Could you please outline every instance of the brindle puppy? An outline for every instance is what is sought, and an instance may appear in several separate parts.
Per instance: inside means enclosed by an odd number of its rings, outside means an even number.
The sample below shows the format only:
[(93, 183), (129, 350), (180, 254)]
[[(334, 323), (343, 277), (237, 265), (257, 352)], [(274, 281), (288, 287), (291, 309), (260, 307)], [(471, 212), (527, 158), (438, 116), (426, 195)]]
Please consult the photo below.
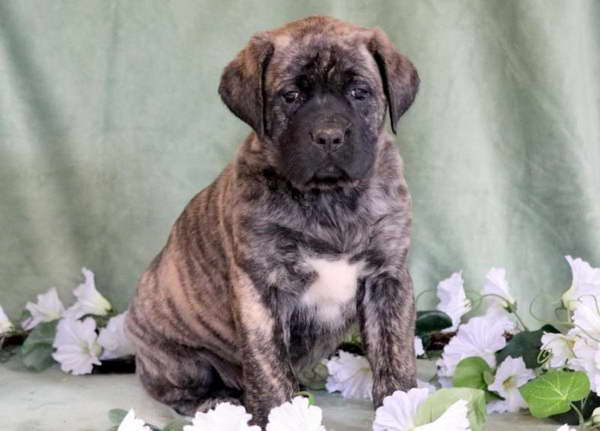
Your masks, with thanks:
[(298, 387), (296, 374), (331, 353), (352, 324), (358, 321), (374, 376), (373, 400), (376, 407), (393, 391), (415, 386), (414, 309), (412, 285), (406, 261), (410, 238), (410, 198), (404, 178), (400, 154), (385, 129), (386, 111), (389, 107), (392, 130), (414, 99), (420, 81), (412, 64), (395, 50), (381, 30), (363, 28), (330, 18), (313, 17), (293, 22), (281, 28), (257, 34), (224, 71), (218, 92), (230, 110), (254, 129), (217, 180), (193, 198), (175, 224), (166, 245), (141, 278), (129, 310), (127, 330), (137, 349), (137, 365), (142, 383), (153, 397), (188, 415), (213, 407), (219, 401), (243, 402), (257, 424), (264, 426), (270, 409), (290, 399)]

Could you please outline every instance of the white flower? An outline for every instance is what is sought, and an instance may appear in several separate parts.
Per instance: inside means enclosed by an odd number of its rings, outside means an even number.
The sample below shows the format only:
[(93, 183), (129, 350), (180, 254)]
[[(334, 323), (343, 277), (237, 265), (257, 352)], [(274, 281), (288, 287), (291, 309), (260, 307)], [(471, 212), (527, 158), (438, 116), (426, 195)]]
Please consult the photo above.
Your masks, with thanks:
[(6, 333), (11, 332), (14, 328), (14, 327), (10, 320), (9, 320), (2, 307), (0, 305), (0, 335)]
[(452, 404), (441, 416), (432, 423), (419, 426), (415, 428), (415, 431), (470, 431), (470, 423), (468, 417), (468, 402), (461, 399)]
[(589, 300), (595, 298), (600, 298), (600, 268), (594, 268), (587, 262), (579, 258), (574, 259), (570, 256), (564, 256), (571, 268), (572, 274), (572, 283), (570, 288), (563, 294), (562, 299), (563, 304), (567, 309), (572, 311), (576, 309), (581, 301)]
[(325, 431), (325, 427), (322, 424), (322, 412), (320, 408), (315, 406), (309, 406), (308, 398), (300, 397), (296, 397), (291, 402), (287, 402), (278, 407), (272, 409), (268, 417), (268, 423), (266, 431)]
[(134, 348), (130, 341), (127, 337), (124, 330), (124, 323), (127, 313), (126, 311), (110, 319), (106, 327), (101, 330), (98, 339), (99, 344), (104, 348), (101, 358), (103, 360), (117, 358), (134, 354), (135, 352)]
[(522, 358), (513, 358), (509, 356), (501, 363), (496, 372), (494, 382), (487, 388), (491, 391), (497, 392), (505, 400), (492, 402), (489, 407), (490, 411), (499, 412), (516, 412), (520, 409), (528, 406), (519, 392), (519, 388), (536, 376), (533, 370), (527, 369)]
[[(495, 353), (505, 347), (506, 340), (503, 334), (515, 324), (508, 319), (508, 315), (499, 315), (495, 312), (489, 310), (485, 315), (477, 317), (471, 318), (469, 322), (460, 326), (457, 333), (444, 348), (442, 358), (437, 362), (438, 368), (438, 376), (443, 377), (452, 377), (456, 366), (462, 359), (473, 356), (478, 356), (485, 360), (493, 369), (496, 365)], [(440, 380), (443, 385), (443, 379)]]
[(391, 395), (384, 398), (383, 405), (376, 410), (376, 416), (373, 425), (373, 431), (407, 431), (415, 428), (415, 421), (418, 407), (429, 397), (429, 391), (425, 389), (416, 388), (418, 389), (411, 389), (407, 392), (401, 391), (396, 391)]
[(443, 373), (445, 374), (446, 367), (443, 365), (442, 361), (437, 361), (438, 368), (439, 366), (438, 371), (437, 378), (441, 388), (451, 388), (453, 385), (452, 376), (446, 376), (441, 374)]
[(325, 362), (329, 373), (326, 383), (326, 388), (328, 392), (333, 392), (340, 391), (343, 398), (358, 399), (372, 399), (373, 375), (366, 357), (356, 355), (343, 351), (339, 351), (338, 355)]
[(563, 425), (555, 431), (577, 431), (573, 428), (571, 428), (566, 424), (564, 425)]
[(595, 425), (596, 425), (600, 424), (600, 407), (598, 407), (594, 409), (591, 416), (592, 424)]
[(415, 355), (418, 356), (424, 355), (425, 353), (421, 337), (415, 336), (414, 343)]
[(152, 431), (149, 427), (145, 425), (144, 421), (135, 417), (135, 412), (131, 408), (125, 417), (120, 424), (117, 431)]
[(570, 359), (574, 358), (573, 348), (575, 341), (574, 337), (561, 334), (544, 332), (544, 334), (541, 339), (542, 345), (541, 349), (549, 352), (551, 356), (548, 365), (551, 367), (556, 368), (565, 367)]
[(61, 318), (64, 312), (64, 307), (58, 296), (56, 289), (54, 287), (44, 294), (37, 295), (37, 303), (28, 302), (25, 307), (31, 314), (31, 317), (22, 322), (23, 328), (27, 330), (33, 329), (37, 325), (42, 322), (50, 322)]
[(576, 336), (573, 348), (575, 358), (569, 361), (570, 368), (579, 371), (584, 371), (587, 375), (591, 385), (591, 389), (593, 392), (600, 393), (600, 343), (585, 336)]
[(417, 388), (423, 388), (428, 390), (430, 394), (434, 393), (437, 389), (434, 385), (426, 381), (421, 380), (417, 378)]
[(97, 343), (96, 324), (92, 318), (87, 318), (81, 321), (70, 318), (64, 318), (59, 322), (53, 345), (57, 350), (52, 356), (57, 361), (61, 364), (61, 369), (65, 372), (70, 372), (75, 375), (79, 375), (88, 374), (92, 371), (93, 365), (100, 365), (99, 357), (102, 347)]
[(487, 298), (492, 304), (499, 305), (503, 307), (507, 305), (513, 306), (517, 303), (510, 293), (510, 288), (506, 279), (506, 270), (503, 268), (496, 268), (492, 267), (486, 276), (486, 281), (482, 290), (482, 296), (489, 295), (494, 295)]
[(100, 315), (106, 315), (111, 308), (111, 304), (98, 292), (95, 286), (94, 273), (86, 268), (81, 268), (85, 279), (84, 283), (80, 284), (74, 291), (74, 294), (77, 298), (77, 302), (67, 310), (67, 316), (77, 319), (87, 314)]
[(183, 427), (183, 431), (260, 431), (259, 426), (250, 426), (248, 423), (252, 416), (248, 414), (243, 406), (234, 405), (228, 402), (217, 404), (215, 408), (205, 413), (197, 412), (192, 422), (192, 425), (187, 425)]
[(572, 317), (573, 322), (576, 328), (585, 335), (596, 339), (600, 339), (600, 301), (598, 304), (594, 301), (587, 301), (585, 300), (577, 305)]
[(520, 330), (512, 319), (511, 314), (503, 307), (497, 304), (491, 304), (488, 308), (484, 314), (491, 320), (499, 320), (504, 326), (504, 330), (506, 333), (515, 334)]
[(420, 426), (416, 426), (415, 421), (419, 406), (428, 398), (429, 394), (428, 389), (412, 389), (407, 392), (397, 391), (390, 396), (384, 398), (383, 405), (376, 410), (376, 416), (373, 425), (373, 431), (465, 431), (469, 430), (469, 422), (467, 418), (467, 402), (463, 400), (459, 400), (448, 408), (448, 410), (432, 423)]
[[(365, 357), (348, 353), (344, 351), (339, 351), (338, 355), (322, 362), (327, 367), (329, 374), (326, 383), (326, 388), (328, 392), (341, 392), (343, 398), (352, 399), (372, 399), (373, 374), (369, 364)], [(431, 392), (435, 392), (435, 386), (427, 382), (417, 379), (417, 386), (420, 388), (426, 388)]]
[(437, 295), (440, 301), (437, 307), (437, 310), (444, 312), (452, 319), (452, 326), (443, 330), (442, 332), (452, 332), (456, 330), (461, 321), (461, 317), (471, 309), (471, 302), (466, 297), (464, 289), (464, 282), (462, 276), (462, 271), (451, 274), (449, 278), (440, 282), (437, 287)]

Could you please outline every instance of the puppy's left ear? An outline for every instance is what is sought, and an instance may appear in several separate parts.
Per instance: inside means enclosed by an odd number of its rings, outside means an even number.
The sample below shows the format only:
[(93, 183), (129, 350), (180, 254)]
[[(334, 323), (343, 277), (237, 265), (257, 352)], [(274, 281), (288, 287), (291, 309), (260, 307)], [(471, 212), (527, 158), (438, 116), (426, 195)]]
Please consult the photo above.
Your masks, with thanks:
[(385, 33), (380, 28), (375, 28), (373, 38), (369, 41), (368, 48), (374, 57), (379, 69), (390, 113), (391, 125), (392, 130), (396, 135), (396, 127), (399, 119), (402, 115), (412, 104), (418, 91), (420, 80), (417, 71), (411, 62), (396, 50)]
[(264, 85), (266, 70), (274, 50), (274, 46), (264, 34), (260, 33), (252, 37), (247, 47), (242, 50), (235, 59), (226, 66), (222, 75), (218, 91), (223, 101), (230, 111), (253, 128), (259, 138), (264, 136), (266, 131), (265, 116), (265, 96)]

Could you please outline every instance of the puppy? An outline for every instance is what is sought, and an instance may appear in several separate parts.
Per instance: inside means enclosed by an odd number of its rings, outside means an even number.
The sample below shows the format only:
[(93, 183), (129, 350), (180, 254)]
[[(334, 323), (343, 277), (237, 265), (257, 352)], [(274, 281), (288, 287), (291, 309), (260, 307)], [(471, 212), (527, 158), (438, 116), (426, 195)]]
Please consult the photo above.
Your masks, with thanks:
[(406, 263), (410, 239), (410, 198), (403, 175), (401, 156), (384, 126), (389, 111), (392, 132), (415, 98), (420, 80), (413, 65), (395, 49), (381, 30), (360, 27), (331, 18), (311, 17), (254, 35), (249, 43), (225, 69), (218, 89), (223, 101), (234, 114), (253, 128), (234, 158), (215, 181), (192, 199), (174, 225), (167, 243), (142, 276), (128, 312), (127, 331), (137, 350), (136, 360), (139, 377), (151, 396), (186, 415), (206, 410), (223, 401), (245, 404), (255, 423), (264, 427), (270, 410), (290, 399), (298, 388), (297, 373), (332, 353), (352, 325), (358, 323), (374, 377), (373, 400), (376, 407), (395, 390), (407, 390), (416, 384), (413, 286)]

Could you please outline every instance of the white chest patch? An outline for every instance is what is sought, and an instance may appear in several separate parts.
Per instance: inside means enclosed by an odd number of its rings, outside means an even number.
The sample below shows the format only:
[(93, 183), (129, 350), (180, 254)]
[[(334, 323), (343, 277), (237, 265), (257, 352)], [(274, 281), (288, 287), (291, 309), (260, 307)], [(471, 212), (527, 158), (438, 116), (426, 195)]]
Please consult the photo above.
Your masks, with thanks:
[(342, 307), (350, 301), (354, 300), (357, 288), (357, 282), (362, 266), (362, 262), (358, 262), (350, 264), (348, 259), (332, 260), (313, 258), (306, 259), (306, 264), (317, 273), (317, 278), (306, 290), (301, 299), (304, 304), (310, 306), (316, 306), (319, 318), (323, 320), (334, 320), (340, 317)]

